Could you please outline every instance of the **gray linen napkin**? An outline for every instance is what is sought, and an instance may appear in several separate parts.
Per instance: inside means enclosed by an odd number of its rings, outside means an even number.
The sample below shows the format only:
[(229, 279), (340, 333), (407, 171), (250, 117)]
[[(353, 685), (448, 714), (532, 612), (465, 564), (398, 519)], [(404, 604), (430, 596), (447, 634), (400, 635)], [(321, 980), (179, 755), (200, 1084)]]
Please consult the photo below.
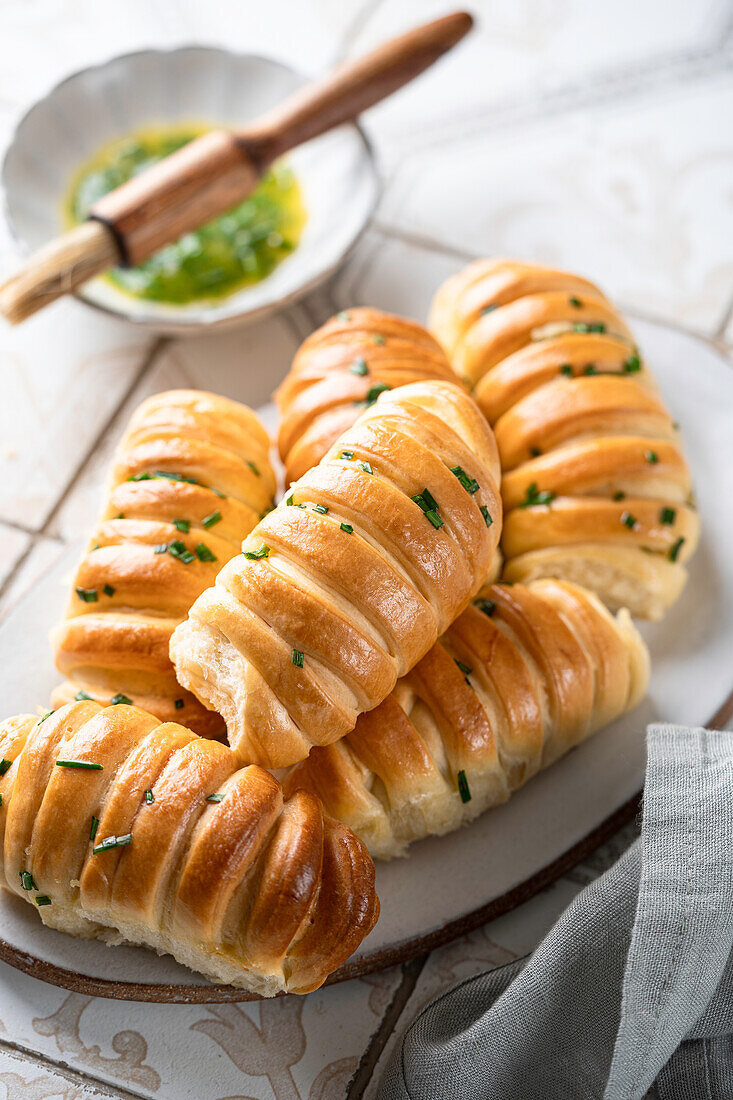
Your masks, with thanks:
[(378, 1091), (379, 1100), (633, 1100), (648, 1095), (663, 1100), (729, 1100), (733, 1097), (733, 733), (657, 725), (647, 730), (648, 756), (641, 837), (612, 869), (580, 893), (530, 957), (468, 980), (433, 1002), (412, 1022), (394, 1051)]

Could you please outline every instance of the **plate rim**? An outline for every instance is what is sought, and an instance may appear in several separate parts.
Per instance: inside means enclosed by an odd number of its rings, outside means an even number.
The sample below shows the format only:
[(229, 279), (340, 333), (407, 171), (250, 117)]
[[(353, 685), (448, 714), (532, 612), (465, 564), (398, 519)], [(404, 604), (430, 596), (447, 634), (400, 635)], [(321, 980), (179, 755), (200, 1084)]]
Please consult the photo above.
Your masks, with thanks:
[[(643, 790), (639, 790), (576, 843), (532, 875), (501, 895), (434, 930), (346, 962), (329, 976), (320, 988), (337, 984), (407, 962), (440, 947), (513, 910), (550, 886), (589, 855), (640, 812)], [(0, 937), (0, 960), (30, 976), (51, 985), (82, 994), (107, 999), (145, 1003), (189, 1004), (242, 1003), (264, 1000), (263, 996), (230, 985), (145, 983), (125, 982), (82, 975), (12, 946)], [(733, 716), (733, 685), (726, 698), (704, 725), (709, 729), (723, 729)], [(296, 995), (283, 993), (276, 996)]]

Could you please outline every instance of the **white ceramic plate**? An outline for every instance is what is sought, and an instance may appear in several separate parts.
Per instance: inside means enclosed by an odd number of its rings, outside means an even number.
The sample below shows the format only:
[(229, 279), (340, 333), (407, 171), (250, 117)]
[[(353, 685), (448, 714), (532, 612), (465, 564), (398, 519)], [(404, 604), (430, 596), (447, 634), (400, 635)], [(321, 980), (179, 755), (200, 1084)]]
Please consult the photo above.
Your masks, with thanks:
[[(733, 678), (733, 465), (728, 457), (733, 404), (733, 369), (707, 345), (659, 325), (635, 325), (640, 342), (660, 381), (673, 416), (680, 421), (695, 479), (703, 533), (684, 595), (662, 623), (642, 626), (651, 650), (653, 670), (649, 695), (636, 711), (595, 736), (518, 792), (505, 806), (488, 813), (464, 831), (416, 844), (407, 860), (378, 865), (377, 879), (382, 914), (376, 928), (334, 980), (362, 973), (417, 955), (522, 902), (579, 860), (634, 812), (634, 797), (642, 786), (645, 762), (644, 733), (648, 721), (670, 721), (689, 725), (709, 724), (717, 711), (721, 724), (730, 713)], [(245, 1000), (247, 995), (227, 987), (216, 987), (171, 960), (137, 948), (109, 948), (99, 943), (77, 941), (42, 926), (35, 911), (26, 902), (0, 895), (0, 958), (46, 980), (88, 993), (134, 999), (188, 1001)], [(43, 704), (56, 680), (47, 643), (47, 632), (62, 613), (77, 551), (70, 551), (0, 623), (0, 713), (5, 716)]]
[[(61, 201), (77, 169), (106, 143), (148, 126), (191, 122), (241, 127), (284, 99), (306, 80), (281, 62), (253, 55), (239, 55), (211, 47), (189, 47), (170, 50), (149, 50), (127, 54), (70, 76), (36, 104), (21, 118), (1, 167), (6, 211), (13, 234), (25, 251), (35, 249), (62, 232)], [(211, 304), (169, 305), (132, 298), (102, 278), (93, 281), (79, 294), (85, 302), (154, 330), (179, 335), (249, 322), (291, 301), (329, 276), (347, 255), (370, 220), (381, 189), (370, 146), (358, 125), (345, 125), (293, 151), (288, 158), (303, 188), (308, 220), (298, 248), (263, 281)]]

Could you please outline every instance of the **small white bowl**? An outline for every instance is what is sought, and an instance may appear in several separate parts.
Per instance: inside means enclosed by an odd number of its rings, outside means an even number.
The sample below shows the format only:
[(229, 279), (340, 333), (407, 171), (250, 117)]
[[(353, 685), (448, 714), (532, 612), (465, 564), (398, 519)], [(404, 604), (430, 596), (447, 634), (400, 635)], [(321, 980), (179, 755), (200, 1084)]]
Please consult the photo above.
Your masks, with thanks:
[[(107, 142), (149, 126), (191, 122), (240, 127), (280, 101), (305, 82), (304, 77), (278, 61), (254, 55), (239, 55), (222, 49), (192, 46), (170, 50), (147, 50), (123, 55), (70, 76), (34, 105), (19, 122), (1, 167), (7, 218), (15, 238), (26, 253), (47, 242), (62, 231), (62, 202), (75, 172)], [(156, 331), (179, 335), (248, 322), (276, 309), (316, 286), (331, 274), (348, 254), (371, 218), (379, 196), (380, 182), (370, 145), (357, 123), (343, 126), (294, 151), (287, 157), (302, 186), (308, 219), (298, 247), (265, 280), (211, 303), (177, 306), (134, 298), (116, 289), (107, 279), (96, 279), (79, 294), (87, 304)]]

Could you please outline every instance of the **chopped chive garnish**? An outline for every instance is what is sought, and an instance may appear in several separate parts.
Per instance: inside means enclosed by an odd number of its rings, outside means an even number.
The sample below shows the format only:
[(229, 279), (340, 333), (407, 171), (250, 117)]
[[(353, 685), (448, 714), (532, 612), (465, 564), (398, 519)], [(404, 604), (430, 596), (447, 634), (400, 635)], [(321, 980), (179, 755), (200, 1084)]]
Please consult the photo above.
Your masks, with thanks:
[(356, 464), (363, 472), (370, 474), (374, 473), (373, 469), (371, 465), (368, 461), (357, 461)]
[(177, 539), (168, 544), (168, 553), (173, 557), (185, 564), (189, 564), (195, 560), (195, 555), (187, 549), (184, 543)]
[(440, 528), (445, 524), (436, 510), (431, 509), (424, 512), (425, 517), (436, 530)]
[(247, 460), (247, 464), (255, 476), (261, 476), (258, 468), (256, 464), (251, 460)]
[(294, 494), (292, 493), (287, 497), (285, 502), (287, 506), (303, 508), (303, 509), (307, 506), (303, 503), (294, 503)]
[(563, 364), (559, 369), (560, 373), (568, 377), (572, 377), (573, 373), (572, 365), (568, 364)]
[(391, 386), (385, 383), (377, 383), (368, 390), (365, 400), (367, 406), (370, 406), (376, 402), (381, 393), (385, 392), (391, 389)]
[(596, 375), (598, 372), (594, 364), (590, 363), (585, 366), (583, 371), (584, 375), (589, 376)]
[(594, 333), (605, 333), (606, 327), (605, 323), (599, 322), (595, 322), (588, 325), (589, 332)]
[(623, 371), (627, 373), (634, 373), (641, 370), (641, 363), (639, 355), (634, 354), (625, 360), (623, 367)]
[(0, 777), (5, 775), (11, 766), (13, 762), (3, 757), (0, 761)]
[(35, 899), (36, 904), (39, 906), (51, 905), (52, 903), (50, 896), (46, 895), (37, 895)]
[(304, 656), (303, 652), (293, 648), (292, 653), (292, 664), (302, 669), (304, 660)]
[(106, 838), (97, 845), (92, 848), (93, 854), (97, 854), (112, 849), (125, 846), (130, 845), (131, 841), (131, 833), (120, 836), (113, 835)]
[(339, 453), (338, 457), (347, 460), (352, 460), (354, 456), (353, 452), (348, 450), (343, 450)]
[(490, 600), (481, 598), (475, 601), (475, 606), (482, 612), (491, 618), (495, 610), (496, 606), (495, 602)]
[(472, 668), (456, 658), (454, 658), (455, 663), (462, 673), (467, 677), (472, 673)]
[(353, 526), (350, 524), (341, 522), (340, 525), (340, 529), (346, 533), (351, 534), (353, 533)]
[(669, 507), (662, 507), (660, 514), (660, 522), (665, 525), (673, 525), (676, 518), (676, 510)]
[(98, 593), (96, 589), (87, 589), (80, 587), (76, 587), (75, 591), (79, 599), (86, 603), (97, 602), (98, 598)]
[(153, 793), (151, 789), (146, 789), (144, 797), (146, 804), (151, 804), (155, 801)]
[(572, 326), (572, 330), (575, 332), (584, 334), (590, 332), (590, 326), (586, 323), (577, 323)]
[(260, 548), (254, 551), (243, 551), (243, 556), (249, 560), (257, 560), (269, 557), (270, 550), (269, 545), (263, 544)]
[(90, 825), (90, 829), (89, 840), (93, 843), (96, 837), (99, 825), (99, 820), (96, 816), (92, 816)]
[(534, 481), (527, 488), (524, 500), (520, 503), (519, 507), (524, 508), (539, 505), (548, 505), (555, 497), (555, 493), (548, 490), (539, 490), (537, 485)]
[(570, 305), (577, 308), (581, 308), (583, 303), (579, 298), (572, 296), (568, 298)]
[(491, 303), (481, 309), (480, 314), (482, 316), (494, 311), (500, 306), (496, 303)]
[(372, 337), (374, 344), (379, 345), (383, 345), (387, 342), (384, 336), (380, 334), (376, 334)]
[(681, 548), (685, 541), (685, 537), (679, 537), (670, 550), (668, 556), (670, 561), (676, 562)]
[(54, 710), (50, 710), (44, 714), (38, 721), (38, 725), (42, 724), (46, 720), (56, 711)]
[(530, 455), (533, 457), (537, 457), (541, 456), (542, 452), (540, 448), (536, 446), (533, 446), (529, 448)]
[(110, 705), (133, 705), (131, 699), (122, 693), (117, 693), (112, 697), (110, 701)]
[(628, 527), (631, 531), (637, 527), (637, 521), (635, 517), (630, 513), (628, 511), (624, 511), (620, 518), (621, 523)]
[(223, 500), (227, 499), (226, 494), (210, 486), (210, 491), (214, 493), (214, 495)]
[(130, 482), (138, 482), (152, 479), (153, 475), (149, 472), (143, 472), (138, 474), (129, 476), (126, 480)]
[(168, 549), (168, 543), (162, 543), (155, 545), (154, 550), (155, 555), (166, 553)]
[(487, 506), (483, 505), (479, 507), (486, 526), (488, 528), (492, 525), (493, 519), (488, 510)]
[(174, 700), (174, 705), (175, 709), (182, 709), (184, 706), (184, 701), (181, 697)]
[(655, 464), (659, 461), (657, 453), (651, 450), (647, 450), (644, 455), (646, 461), (651, 464)]
[(363, 357), (357, 357), (353, 362), (349, 368), (350, 372), (359, 376), (365, 376), (368, 372), (368, 367), (366, 361)]
[(457, 774), (457, 785), (461, 800), (464, 804), (469, 802), (471, 799), (471, 794), (465, 771), (461, 769)]
[(109, 584), (105, 583), (103, 587), (103, 593), (109, 597), (113, 596), (115, 592), (115, 588)]
[(218, 803), (222, 802), (223, 798), (224, 797), (220, 794), (215, 793), (210, 795), (206, 796), (206, 801), (212, 803)]
[(3, 803), (2, 794), (0, 794), (0, 808), (2, 807)]
[(188, 533), (190, 529), (190, 521), (185, 519), (173, 519), (173, 525), (175, 528), (183, 533)]
[(625, 492), (621, 491), (616, 491), (613, 495), (612, 499), (615, 501), (619, 501), (624, 500), (626, 496)]
[(464, 489), (472, 495), (476, 493), (480, 487), (478, 482), (474, 479), (470, 478), (460, 465), (454, 467), (450, 467), (451, 472), (455, 475)]
[(26, 891), (34, 890), (38, 891), (38, 887), (31, 873), (27, 871), (20, 871), (21, 888)]
[(350, 321), (350, 314), (346, 311), (342, 311), (336, 314), (336, 319), (343, 321)]
[(318, 505), (314, 505), (311, 509), (315, 512), (323, 515), (328, 514), (329, 510), (328, 506)]
[(203, 543), (199, 543), (195, 548), (196, 555), (201, 562), (216, 562), (217, 559), (213, 552)]
[(221, 521), (222, 517), (220, 510), (216, 510), (202, 519), (202, 526), (206, 529), (210, 528)]
[(62, 767), (82, 769), (87, 770), (103, 770), (103, 765), (98, 763), (75, 760), (65, 760), (59, 759), (55, 762), (57, 766)]

